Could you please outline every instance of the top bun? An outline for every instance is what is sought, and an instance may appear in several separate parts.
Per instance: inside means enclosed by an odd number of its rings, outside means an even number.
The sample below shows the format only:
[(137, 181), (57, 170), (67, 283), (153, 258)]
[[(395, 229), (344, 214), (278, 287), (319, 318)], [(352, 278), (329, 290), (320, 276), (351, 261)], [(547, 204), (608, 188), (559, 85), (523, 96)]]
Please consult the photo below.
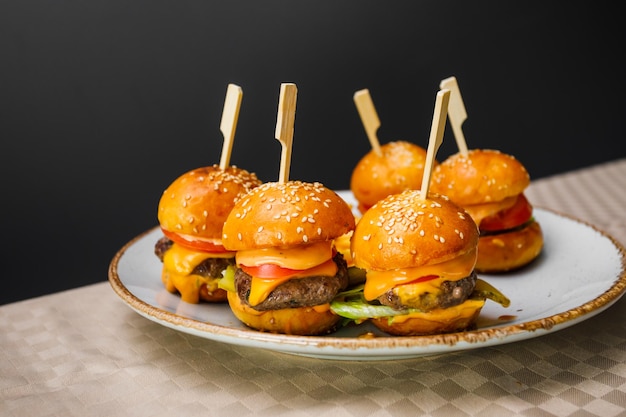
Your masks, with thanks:
[(353, 235), (351, 246), (354, 263), (357, 267), (368, 270), (384, 270), (416, 267), (435, 264), (453, 259), (477, 248), (478, 240), (478, 228), (470, 216), (461, 208), (444, 196), (431, 193), (422, 201), (419, 190), (408, 190), (402, 193), (389, 196), (377, 203), (366, 212), (359, 221)]
[(163, 229), (180, 234), (209, 239), (221, 239), (223, 224), (235, 203), (239, 198), (261, 183), (256, 175), (245, 170), (232, 166), (222, 169), (217, 165), (192, 170), (182, 175), (169, 185), (161, 197), (158, 207), (158, 220)]
[(223, 229), (222, 241), (225, 248), (232, 251), (256, 249), (272, 247), (286, 247), (334, 239), (354, 229), (355, 219), (350, 207), (338, 194), (319, 183), (312, 183), (296, 181), (289, 181), (284, 183), (272, 182), (265, 183), (253, 190), (243, 198), (237, 202), (227, 219)]
[(425, 166), (426, 150), (414, 144), (404, 141), (394, 141), (381, 146), (382, 155), (378, 155), (373, 149), (367, 153), (358, 163), (352, 173), (350, 187), (354, 196), (359, 203), (362, 212), (380, 200), (389, 195), (396, 194), (408, 189), (420, 189)]
[(436, 167), (433, 171), (430, 189), (433, 192), (446, 195), (457, 204), (464, 206), (501, 201), (509, 197), (515, 196), (523, 192), (530, 183), (530, 177), (524, 166), (512, 156), (496, 150), (485, 150), (475, 149), (468, 151), (467, 157), (459, 153), (451, 156)]

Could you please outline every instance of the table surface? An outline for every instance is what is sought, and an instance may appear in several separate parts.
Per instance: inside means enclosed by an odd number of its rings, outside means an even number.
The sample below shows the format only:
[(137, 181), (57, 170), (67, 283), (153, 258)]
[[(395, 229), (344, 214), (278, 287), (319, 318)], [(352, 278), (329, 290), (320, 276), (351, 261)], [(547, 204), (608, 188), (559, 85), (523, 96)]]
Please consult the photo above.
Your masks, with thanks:
[[(573, 326), (539, 337), (502, 345), (412, 359), (372, 362), (323, 360), (222, 343), (201, 338), (164, 327), (135, 313), (115, 294), (107, 281), (92, 285), (0, 306), (0, 416), (198, 416), (217, 415), (374, 416), (468, 416), (626, 416), (626, 296), (599, 314)], [(534, 181), (526, 194), (535, 206), (551, 209), (583, 220), (612, 236), (619, 245), (626, 246), (626, 158)]]

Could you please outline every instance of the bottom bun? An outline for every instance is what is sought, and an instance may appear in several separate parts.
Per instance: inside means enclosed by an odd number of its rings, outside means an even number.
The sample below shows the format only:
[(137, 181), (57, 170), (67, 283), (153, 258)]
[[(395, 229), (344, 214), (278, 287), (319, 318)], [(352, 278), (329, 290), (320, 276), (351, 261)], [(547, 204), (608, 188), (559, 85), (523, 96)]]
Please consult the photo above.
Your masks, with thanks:
[(484, 236), (479, 238), (477, 261), (475, 267), (476, 272), (489, 273), (505, 272), (516, 269), (526, 265), (539, 256), (543, 246), (543, 236), (540, 224), (535, 221), (520, 230), (504, 233)]
[(223, 303), (227, 301), (227, 296), (226, 291), (218, 287), (219, 278), (204, 277), (197, 275), (191, 275), (183, 276), (169, 273), (166, 268), (162, 268), (162, 281), (167, 291), (174, 294), (178, 293), (183, 301), (193, 304), (197, 304), (201, 301), (212, 303)]
[(209, 286), (205, 284), (200, 286), (200, 290), (199, 294), (201, 300), (208, 302), (216, 303), (227, 302), (227, 291), (220, 288), (213, 290), (209, 290)]
[(293, 335), (317, 335), (326, 334), (334, 331), (341, 318), (330, 311), (330, 309), (324, 308), (305, 307), (263, 311), (257, 311), (242, 303), (236, 292), (228, 292), (227, 296), (230, 307), (234, 315), (247, 326), (256, 330), (274, 333), (279, 333)]
[(386, 317), (371, 319), (372, 323), (381, 330), (392, 335), (401, 336), (415, 336), (448, 333), (467, 330), (473, 327), (485, 302), (484, 300), (469, 299), (460, 305), (448, 308), (439, 308), (426, 312), (414, 313), (390, 317)]

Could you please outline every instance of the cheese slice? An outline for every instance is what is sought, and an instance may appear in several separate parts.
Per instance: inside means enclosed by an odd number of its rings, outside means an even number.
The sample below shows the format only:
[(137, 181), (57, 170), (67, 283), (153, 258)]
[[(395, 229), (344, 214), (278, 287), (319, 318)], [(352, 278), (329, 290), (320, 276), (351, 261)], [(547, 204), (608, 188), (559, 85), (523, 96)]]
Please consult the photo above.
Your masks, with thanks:
[(265, 264), (274, 264), (288, 269), (303, 270), (319, 265), (332, 258), (332, 241), (323, 241), (306, 245), (301, 245), (289, 248), (268, 248), (238, 251), (236, 255), (236, 261), (238, 265), (253, 266), (257, 266)]
[(377, 298), (386, 292), (397, 286), (406, 284), (419, 278), (432, 275), (439, 277), (428, 281), (412, 284), (421, 287), (424, 292), (432, 292), (435, 287), (445, 280), (454, 281), (467, 277), (473, 271), (477, 257), (477, 252), (475, 248), (460, 256), (448, 261), (436, 264), (412, 268), (397, 269), (380, 271), (370, 270), (366, 271), (366, 281), (364, 287), (364, 296), (366, 300), (370, 301)]
[(517, 200), (518, 196), (512, 196), (498, 202), (488, 203), (469, 205), (463, 207), (472, 218), (477, 225), (485, 218), (494, 214), (502, 210), (509, 208), (513, 206)]
[[(214, 253), (201, 252), (188, 249), (175, 243), (165, 253), (163, 259), (162, 280), (164, 285), (169, 292), (179, 292), (183, 301), (191, 303), (198, 303), (200, 287), (205, 283), (208, 287), (209, 291), (215, 291), (217, 288), (217, 279), (203, 276), (191, 273), (195, 267), (207, 259), (216, 257)], [(234, 257), (234, 253), (230, 252), (230, 257)]]
[(413, 318), (417, 318), (425, 320), (443, 323), (449, 323), (455, 320), (470, 319), (477, 313), (475, 312), (484, 306), (485, 300), (479, 300), (469, 299), (459, 305), (446, 308), (439, 308), (431, 310), (427, 312), (416, 312), (403, 315), (394, 316), (390, 319), (395, 323), (401, 323)]
[(291, 279), (295, 279), (310, 276), (335, 276), (338, 270), (337, 266), (333, 260), (330, 259), (320, 265), (304, 270), (298, 271), (296, 274), (283, 277), (273, 278), (266, 278), (252, 277), (249, 297), (248, 301), (251, 306), (257, 305), (264, 301), (271, 292), (277, 287), (283, 283)]

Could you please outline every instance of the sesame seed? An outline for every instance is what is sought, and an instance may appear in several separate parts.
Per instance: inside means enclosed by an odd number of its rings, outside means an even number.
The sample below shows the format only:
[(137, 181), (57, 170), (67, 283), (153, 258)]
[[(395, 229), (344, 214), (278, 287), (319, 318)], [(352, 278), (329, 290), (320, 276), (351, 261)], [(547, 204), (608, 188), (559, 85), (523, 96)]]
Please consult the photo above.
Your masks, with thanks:
[(303, 235), (303, 240), (304, 242), (308, 242), (308, 237), (307, 235)]
[(240, 241), (242, 240), (242, 234), (240, 233), (239, 232), (237, 236)]
[(262, 232), (264, 227), (263, 226), (259, 226), (257, 230), (258, 233)]

